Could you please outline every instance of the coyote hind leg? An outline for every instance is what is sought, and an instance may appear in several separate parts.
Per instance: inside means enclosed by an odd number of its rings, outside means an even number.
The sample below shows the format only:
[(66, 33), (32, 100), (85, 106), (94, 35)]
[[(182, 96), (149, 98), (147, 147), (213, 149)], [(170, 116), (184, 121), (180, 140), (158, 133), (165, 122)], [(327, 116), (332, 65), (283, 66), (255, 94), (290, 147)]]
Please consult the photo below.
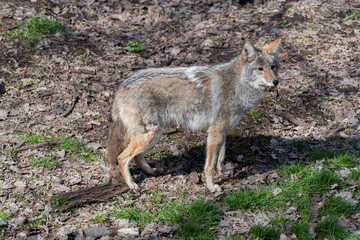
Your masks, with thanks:
[(149, 165), (144, 158), (145, 153), (142, 153), (134, 157), (134, 159), (136, 163), (146, 174), (150, 175), (154, 175), (154, 169), (149, 166)]
[[(139, 155), (143, 155), (143, 152), (149, 148), (157, 138), (158, 134), (153, 132), (149, 132), (144, 134), (135, 136), (131, 139), (129, 144), (126, 148), (117, 158), (118, 163), (119, 167), (127, 185), (128, 185), (130, 189), (138, 189), (138, 185), (132, 180), (129, 169), (129, 164), (132, 159)], [(144, 166), (148, 170), (146, 166), (151, 167), (146, 163), (147, 164), (145, 165), (141, 165)]]

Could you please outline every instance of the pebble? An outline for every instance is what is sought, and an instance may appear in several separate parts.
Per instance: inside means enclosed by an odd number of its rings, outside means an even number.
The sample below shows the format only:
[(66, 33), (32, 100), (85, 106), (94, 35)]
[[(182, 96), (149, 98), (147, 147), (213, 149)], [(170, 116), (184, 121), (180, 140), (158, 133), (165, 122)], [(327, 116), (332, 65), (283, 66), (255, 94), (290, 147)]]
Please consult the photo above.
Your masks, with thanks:
[(197, 172), (193, 171), (195, 172), (191, 172), (189, 176), (191, 182), (197, 184), (201, 181), (200, 180)]
[(10, 211), (14, 213), (18, 212), (19, 210), (19, 208), (16, 203), (11, 203), (9, 206)]
[(8, 223), (4, 220), (0, 218), (0, 227), (8, 226), (7, 225)]
[(157, 230), (161, 233), (168, 234), (173, 231), (173, 227), (169, 226), (165, 226), (165, 227), (160, 228)]
[(8, 116), (8, 111), (3, 109), (0, 109), (0, 120), (6, 120)]
[(111, 233), (111, 231), (106, 227), (93, 227), (95, 228), (90, 228), (82, 229), (83, 232), (86, 237), (97, 238), (98, 238), (112, 234)]
[(45, 213), (48, 215), (53, 209), (49, 204), (47, 204), (44, 209), (45, 209)]
[(40, 211), (44, 210), (44, 205), (41, 203), (36, 203), (34, 207), (35, 207), (36, 210)]
[(122, 229), (118, 229), (118, 234), (124, 236), (131, 236), (135, 237), (139, 236), (139, 228), (120, 228)]
[(14, 224), (19, 225), (23, 225), (27, 222), (27, 218), (21, 217), (17, 218), (15, 221), (14, 219)]

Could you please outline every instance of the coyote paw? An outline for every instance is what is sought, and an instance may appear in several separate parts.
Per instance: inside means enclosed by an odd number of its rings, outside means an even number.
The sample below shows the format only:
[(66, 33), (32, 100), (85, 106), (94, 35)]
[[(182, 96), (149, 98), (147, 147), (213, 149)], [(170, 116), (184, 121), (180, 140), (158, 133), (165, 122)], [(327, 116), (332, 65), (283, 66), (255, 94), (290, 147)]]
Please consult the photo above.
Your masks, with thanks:
[(135, 183), (131, 183), (128, 185), (130, 189), (135, 190), (139, 189), (139, 186)]
[(155, 174), (157, 170), (156, 168), (149, 168), (146, 172), (146, 174), (151, 175), (155, 175)]
[(216, 184), (208, 186), (207, 186), (211, 193), (212, 192), (213, 193), (218, 192), (222, 192), (222, 190), (220, 186)]

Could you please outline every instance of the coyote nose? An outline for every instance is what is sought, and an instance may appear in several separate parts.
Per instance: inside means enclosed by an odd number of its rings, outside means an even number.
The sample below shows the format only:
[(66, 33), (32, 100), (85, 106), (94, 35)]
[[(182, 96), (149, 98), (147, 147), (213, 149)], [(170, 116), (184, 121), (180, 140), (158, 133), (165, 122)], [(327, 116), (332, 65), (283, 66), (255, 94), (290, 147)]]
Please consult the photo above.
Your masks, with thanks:
[(278, 80), (274, 80), (273, 83), (275, 87), (279, 84), (279, 81)]

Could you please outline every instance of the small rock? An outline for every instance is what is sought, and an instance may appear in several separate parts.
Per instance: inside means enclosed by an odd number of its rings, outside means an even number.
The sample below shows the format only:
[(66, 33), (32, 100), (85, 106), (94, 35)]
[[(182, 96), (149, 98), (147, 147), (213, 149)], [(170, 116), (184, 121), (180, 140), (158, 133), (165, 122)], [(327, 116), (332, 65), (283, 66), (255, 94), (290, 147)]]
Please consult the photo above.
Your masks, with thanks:
[(120, 228), (122, 229), (118, 229), (118, 231), (117, 231), (119, 235), (124, 236), (131, 236), (135, 237), (139, 236), (139, 228)]
[(106, 227), (93, 227), (95, 228), (90, 228), (82, 229), (83, 232), (86, 237), (97, 238), (98, 238), (112, 234), (111, 233), (111, 231)]
[(57, 6), (53, 8), (53, 12), (56, 14), (59, 14), (60, 12), (60, 8)]
[(14, 185), (18, 191), (22, 193), (24, 192), (26, 187), (26, 183), (22, 181), (16, 181), (14, 184)]
[(66, 154), (65, 150), (60, 150), (62, 151), (56, 151), (52, 153), (52, 155), (58, 157), (62, 159), (64, 158)]
[(182, 50), (178, 47), (173, 47), (175, 48), (170, 49), (170, 52), (172, 56), (177, 56), (181, 51)]
[(260, 213), (256, 215), (255, 218), (255, 224), (260, 224), (262, 226), (266, 226), (268, 225), (270, 221), (269, 217), (265, 214), (264, 213)]
[(93, 121), (88, 122), (92, 125), (100, 126), (102, 124), (100, 122), (92, 120)]
[(273, 195), (276, 196), (282, 192), (282, 189), (279, 188), (275, 188), (272, 192)]
[(36, 210), (40, 211), (44, 210), (44, 205), (41, 203), (36, 203), (34, 207), (35, 207)]
[(10, 211), (14, 213), (15, 213), (19, 211), (19, 208), (16, 203), (10, 203), (9, 206)]
[(53, 208), (52, 209), (51, 205), (47, 204), (44, 209), (45, 209), (45, 214), (47, 215), (51, 214), (49, 213), (52, 212)]
[(65, 111), (62, 109), (58, 108), (54, 108), (55, 113), (59, 115), (63, 113)]
[(102, 147), (102, 145), (98, 143), (93, 142), (89, 142), (91, 143), (86, 144), (86, 148), (90, 148), (94, 151), (95, 151)]
[(6, 120), (8, 116), (8, 111), (3, 109), (0, 109), (0, 120)]
[(356, 226), (353, 224), (352, 224), (351, 220), (348, 219), (343, 216), (339, 217), (341, 218), (338, 218), (338, 220), (341, 226), (349, 230), (356, 230)]
[(18, 218), (14, 220), (14, 224), (19, 225), (23, 225), (27, 222), (27, 218), (21, 217)]
[(290, 240), (292, 239), (285, 234), (281, 234), (279, 239), (282, 240)]
[(284, 210), (282, 214), (285, 215), (291, 214), (295, 212), (296, 212), (297, 208), (294, 206), (290, 206), (290, 207)]
[(204, 40), (201, 44), (201, 48), (207, 49), (213, 47), (215, 45), (213, 41), (211, 39), (208, 39)]
[(0, 227), (8, 226), (7, 225), (8, 223), (4, 220), (0, 218)]
[(197, 172), (193, 171), (195, 172), (191, 172), (189, 176), (191, 182), (197, 184), (200, 182), (200, 179)]
[(106, 91), (103, 91), (102, 94), (104, 97), (110, 97), (110, 93)]
[(344, 178), (349, 178), (347, 177), (351, 176), (352, 172), (347, 168), (345, 167), (343, 168), (342, 168), (339, 170), (338, 171), (341, 177)]
[(244, 155), (241, 154), (237, 156), (236, 160), (239, 162), (243, 161), (241, 160), (244, 159)]
[(168, 234), (173, 231), (173, 227), (169, 226), (165, 226), (165, 227), (160, 228), (157, 230), (161, 233)]

